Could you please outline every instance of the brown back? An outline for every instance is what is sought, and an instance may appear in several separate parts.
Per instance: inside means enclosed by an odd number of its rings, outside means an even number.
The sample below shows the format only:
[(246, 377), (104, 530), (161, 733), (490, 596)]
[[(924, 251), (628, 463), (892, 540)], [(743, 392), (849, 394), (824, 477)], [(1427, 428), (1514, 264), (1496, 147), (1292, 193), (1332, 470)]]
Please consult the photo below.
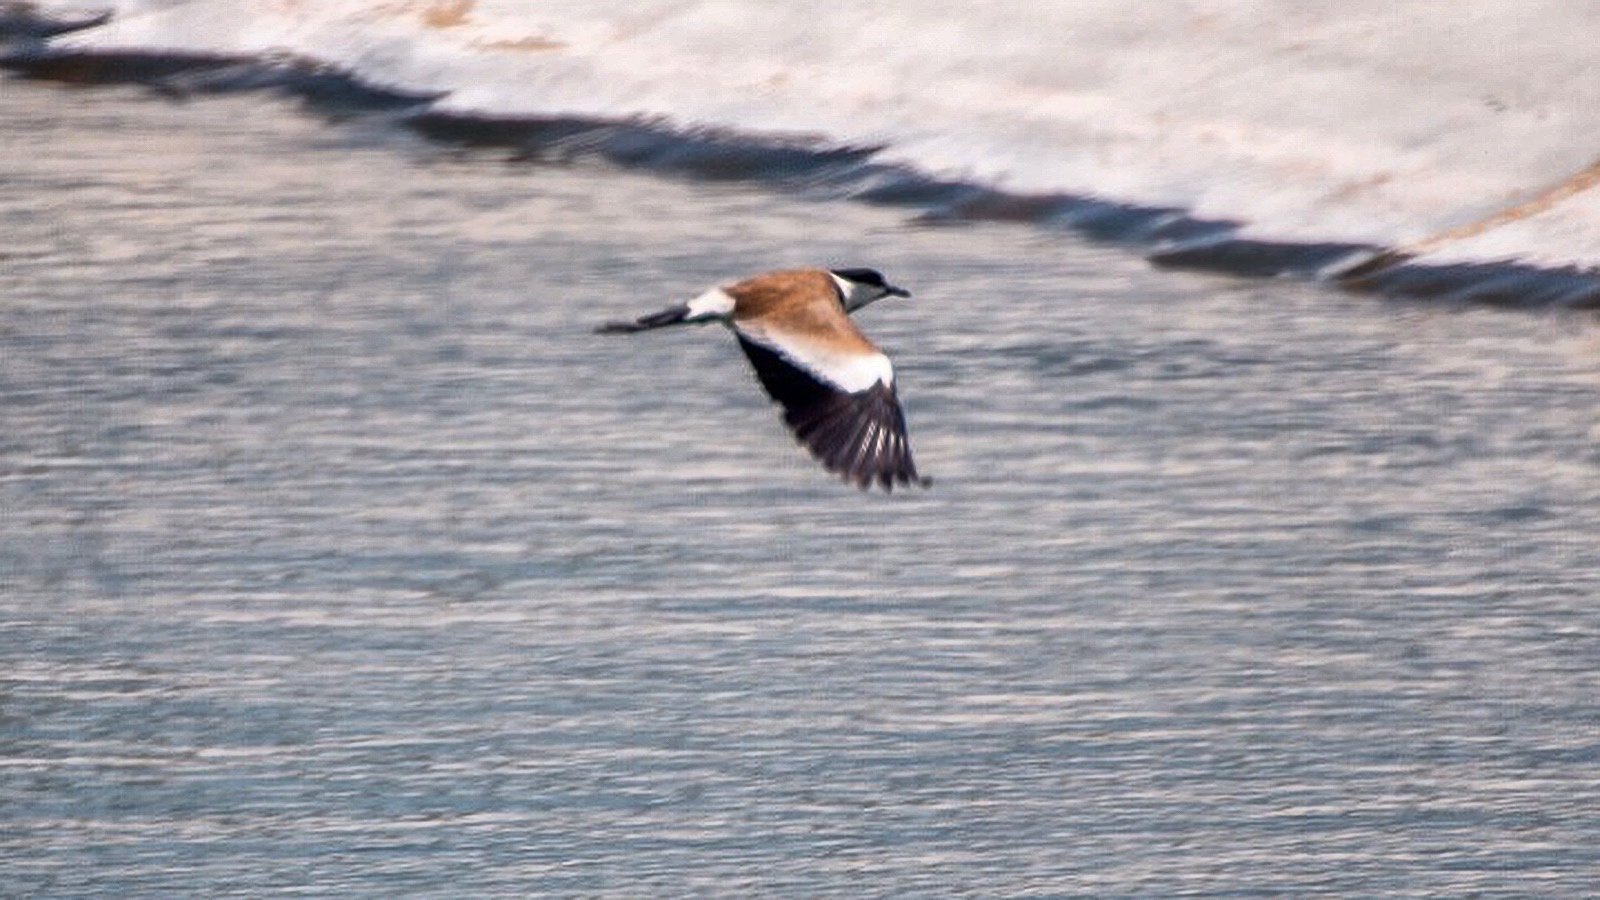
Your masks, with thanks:
[(836, 284), (826, 271), (809, 269), (773, 272), (736, 283), (725, 290), (736, 302), (733, 318), (735, 325), (743, 324), (768, 333), (775, 338), (791, 335), (798, 339), (847, 352), (874, 353), (879, 351), (855, 326), (843, 309)]

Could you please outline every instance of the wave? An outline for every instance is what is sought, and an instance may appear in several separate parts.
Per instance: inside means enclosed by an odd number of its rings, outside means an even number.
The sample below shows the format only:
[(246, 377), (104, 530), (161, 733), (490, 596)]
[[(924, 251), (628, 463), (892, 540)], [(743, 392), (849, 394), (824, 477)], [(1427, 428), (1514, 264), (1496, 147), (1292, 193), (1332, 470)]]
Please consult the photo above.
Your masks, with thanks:
[(131, 81), (176, 94), (279, 88), (328, 108), (403, 111), (396, 120), (436, 140), (501, 148), (530, 158), (583, 155), (700, 178), (738, 178), (910, 208), (925, 221), (1002, 220), (1065, 228), (1137, 246), (1158, 264), (1327, 279), (1358, 289), (1524, 305), (1600, 306), (1600, 165), (1590, 144), (1600, 132), (1600, 82), (1588, 76), (1599, 13), (1579, 4), (1352, 2), (1304, 8), (1253, 0), (1158, 10), (1101, 0), (1054, 5), (1006, 1), (963, 9), (930, 0), (907, 0), (888, 10), (829, 1), (778, 9), (755, 0), (591, 0), (587, 3), (339, 0), (302, 2), (119, 0), (96, 9), (52, 3), (0, 5), (0, 29), (12, 42), (4, 64), (31, 77), (76, 81)]

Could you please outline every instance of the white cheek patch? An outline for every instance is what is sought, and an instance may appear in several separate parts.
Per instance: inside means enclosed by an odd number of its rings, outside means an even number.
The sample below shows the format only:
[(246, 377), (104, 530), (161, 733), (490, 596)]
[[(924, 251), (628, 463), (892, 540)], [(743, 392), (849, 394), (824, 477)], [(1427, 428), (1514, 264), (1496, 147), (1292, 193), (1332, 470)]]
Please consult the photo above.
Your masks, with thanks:
[(850, 302), (854, 289), (854, 285), (830, 271), (828, 274), (830, 278), (836, 286), (847, 310), (850, 308)]
[(720, 288), (714, 288), (688, 301), (688, 319), (703, 319), (726, 318), (732, 314), (736, 305), (734, 298)]
[(838, 288), (843, 299), (843, 305), (847, 313), (856, 311), (885, 296), (873, 288), (849, 282), (830, 272), (830, 277)]

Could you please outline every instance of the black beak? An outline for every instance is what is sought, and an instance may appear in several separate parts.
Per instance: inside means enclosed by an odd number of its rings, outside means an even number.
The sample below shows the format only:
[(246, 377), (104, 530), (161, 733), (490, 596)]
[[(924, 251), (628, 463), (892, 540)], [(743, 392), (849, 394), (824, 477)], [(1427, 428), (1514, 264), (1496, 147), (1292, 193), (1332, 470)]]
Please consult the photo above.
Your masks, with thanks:
[(886, 284), (884, 288), (886, 295), (908, 298), (912, 295), (908, 290), (895, 286)]

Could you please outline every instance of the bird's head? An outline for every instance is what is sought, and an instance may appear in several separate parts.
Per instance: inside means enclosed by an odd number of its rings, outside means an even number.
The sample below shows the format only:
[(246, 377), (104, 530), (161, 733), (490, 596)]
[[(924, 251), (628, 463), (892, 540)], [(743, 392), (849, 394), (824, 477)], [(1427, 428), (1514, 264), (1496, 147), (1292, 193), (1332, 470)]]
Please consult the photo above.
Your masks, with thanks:
[(845, 311), (852, 312), (887, 296), (909, 297), (911, 292), (888, 283), (880, 272), (869, 268), (846, 268), (829, 271), (841, 291)]

